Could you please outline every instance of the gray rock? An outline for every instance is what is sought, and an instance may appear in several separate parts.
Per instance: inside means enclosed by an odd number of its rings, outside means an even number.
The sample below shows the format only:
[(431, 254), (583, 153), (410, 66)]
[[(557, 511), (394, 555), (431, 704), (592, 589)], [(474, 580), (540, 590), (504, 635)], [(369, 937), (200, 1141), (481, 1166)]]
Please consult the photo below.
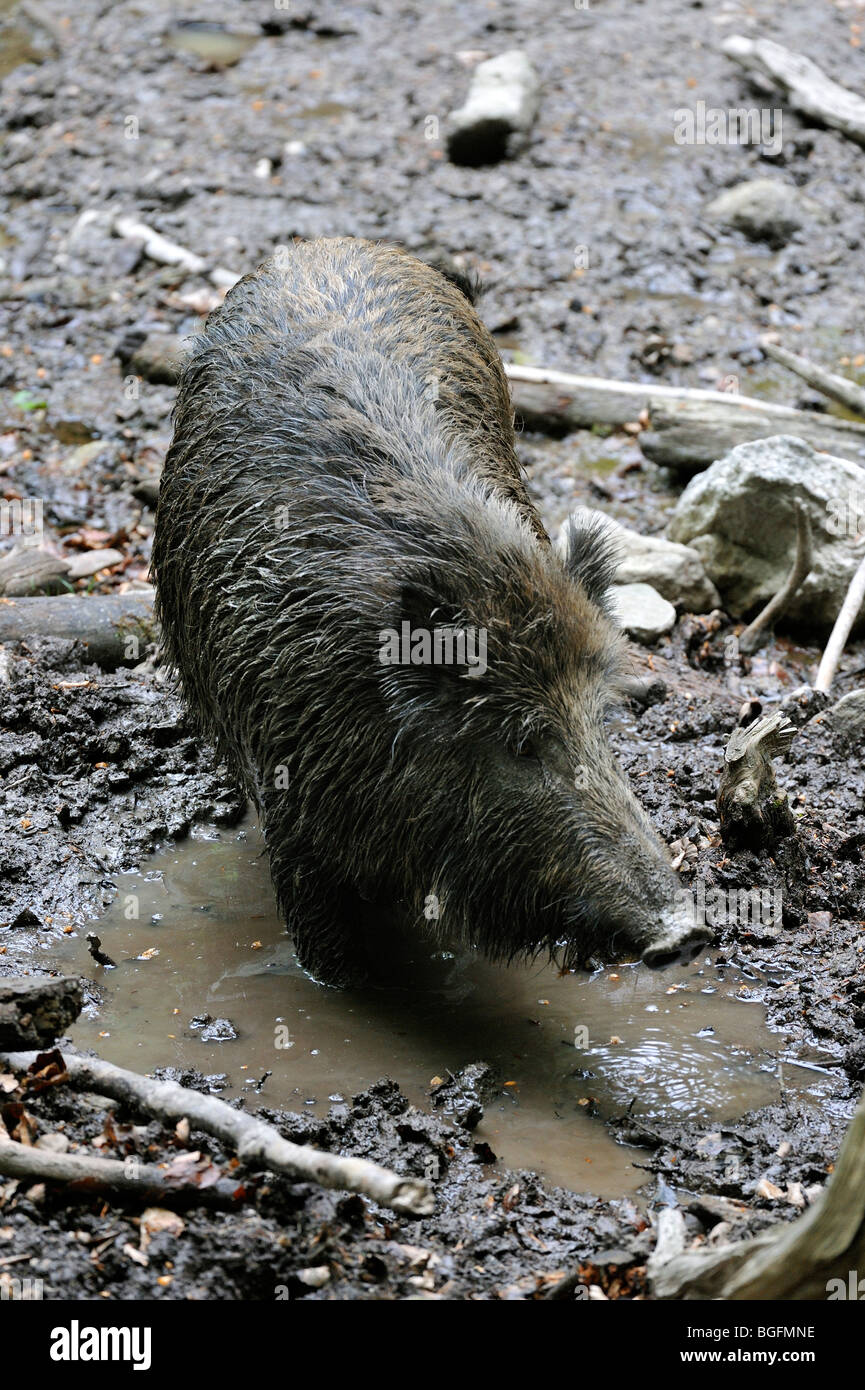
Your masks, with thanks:
[(775, 245), (782, 245), (801, 227), (816, 210), (815, 205), (793, 185), (776, 179), (761, 178), (744, 182), (725, 190), (708, 204), (706, 211), (709, 218), (740, 231), (753, 240), (763, 240)]
[(236, 1040), (239, 1035), (231, 1021), (225, 1018), (217, 1018), (209, 1022), (201, 1029), (200, 1038), (202, 1042), (220, 1042)]
[(103, 569), (120, 563), (124, 558), (121, 552), (113, 549), (100, 549), (80, 552), (70, 560), (67, 577), (72, 580), (89, 577)]
[(13, 551), (0, 559), (0, 595), (8, 597), (22, 597), (62, 593), (68, 586), (69, 562), (44, 548), (20, 543)]
[(447, 152), (452, 162), (473, 166), (494, 163), (517, 152), (527, 141), (539, 105), (539, 83), (537, 75), (525, 54), (519, 50), (511, 50), (481, 63), (477, 67), (464, 105), (450, 114)]
[(823, 719), (830, 727), (833, 733), (846, 741), (855, 742), (865, 733), (865, 689), (857, 689), (845, 695), (825, 712)]
[(834, 622), (861, 556), (861, 543), (855, 544), (855, 525), (848, 523), (861, 501), (865, 472), (847, 460), (819, 453), (797, 437), (778, 435), (740, 445), (692, 479), (680, 497), (668, 527), (669, 537), (698, 551), (728, 610), (734, 617), (754, 613), (775, 595), (789, 572), (795, 550), (796, 524), (794, 502), (801, 503), (809, 516), (814, 546), (814, 567), (790, 605), (789, 619), (823, 630)]
[(652, 643), (675, 626), (676, 612), (672, 604), (647, 583), (634, 583), (623, 585), (613, 585), (609, 591), (619, 623), (630, 636), (641, 643)]
[[(715, 586), (706, 574), (702, 559), (696, 550), (669, 540), (662, 536), (645, 536), (624, 526), (597, 510), (583, 509), (579, 515), (604, 521), (621, 559), (615, 578), (617, 584), (646, 583), (681, 611), (704, 613), (721, 607), (721, 598)], [(564, 553), (568, 524), (566, 520), (559, 533), (556, 546)]]

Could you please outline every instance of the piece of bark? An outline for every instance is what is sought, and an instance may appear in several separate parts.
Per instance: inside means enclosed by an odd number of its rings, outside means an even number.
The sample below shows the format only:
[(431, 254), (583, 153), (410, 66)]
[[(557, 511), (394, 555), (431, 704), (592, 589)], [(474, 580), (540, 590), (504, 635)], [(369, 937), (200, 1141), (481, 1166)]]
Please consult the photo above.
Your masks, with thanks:
[(83, 1003), (82, 983), (78, 978), (38, 977), (16, 977), (0, 978), (0, 1048), (44, 1047), (63, 1035), (80, 1013)]
[(851, 630), (865, 599), (865, 558), (855, 572), (822, 656), (814, 686), (815, 690), (824, 694), (828, 692), (837, 670), (838, 664)]
[[(642, 453), (653, 462), (684, 472), (696, 472), (708, 466), (737, 446), (758, 439), (783, 434), (802, 438), (816, 450), (847, 458), (861, 464), (865, 458), (865, 424), (786, 407), (770, 405), (739, 397), (740, 406), (693, 400), (672, 401), (653, 396), (649, 403), (650, 427), (639, 435), (638, 440)], [(750, 401), (747, 407), (741, 407), (742, 399)]]
[[(815, 1203), (798, 1219), (764, 1231), (752, 1238), (710, 1250), (683, 1251), (664, 1263), (657, 1261), (649, 1272), (651, 1287), (656, 1298), (776, 1301), (825, 1300), (829, 1297), (859, 1299), (859, 1272), (865, 1269), (865, 1099), (863, 1095), (846, 1133), (832, 1178)], [(850, 1293), (851, 1275), (856, 1288)]]
[(89, 660), (111, 671), (124, 662), (133, 664), (144, 658), (144, 647), (156, 637), (152, 591), (132, 591), (125, 594), (47, 597), (27, 597), (0, 602), (0, 645), (39, 636), (78, 640), (86, 647)]
[(12, 597), (56, 594), (68, 589), (69, 563), (64, 559), (41, 547), (19, 546), (0, 560), (0, 596)]
[(865, 389), (845, 378), (820, 367), (808, 359), (789, 351), (769, 338), (761, 340), (761, 347), (766, 354), (810, 385), (831, 399), (841, 404), (851, 411), (865, 418)]
[(807, 513), (801, 503), (796, 503), (797, 528), (795, 557), (790, 571), (782, 587), (739, 636), (739, 650), (748, 655), (754, 652), (768, 640), (776, 624), (786, 611), (793, 598), (813, 567), (814, 555), (810, 522)]
[(724, 53), (748, 71), (770, 80), (782, 88), (790, 108), (822, 125), (837, 129), (859, 144), (865, 144), (865, 98), (843, 87), (830, 78), (810, 59), (768, 39), (752, 39), (739, 35), (730, 35), (723, 45)]
[(795, 824), (786, 796), (777, 786), (772, 759), (787, 752), (796, 733), (795, 727), (782, 711), (777, 710), (748, 726), (734, 729), (727, 746), (717, 801), (721, 834), (726, 846), (731, 849), (748, 848), (756, 850), (772, 846), (778, 839), (792, 834)]
[[(173, 1125), (180, 1119), (188, 1119), (191, 1126), (213, 1135), (234, 1148), (241, 1163), (323, 1186), (360, 1193), (389, 1208), (415, 1215), (433, 1214), (436, 1202), (429, 1184), (421, 1179), (401, 1175), (364, 1159), (331, 1154), (289, 1142), (265, 1121), (232, 1108), (221, 1099), (182, 1087), (174, 1082), (158, 1080), (129, 1071), (95, 1058), (86, 1058), (64, 1053), (62, 1060), (74, 1087), (106, 1095)], [(35, 1052), (0, 1053), (0, 1062), (14, 1072), (26, 1072), (39, 1058)]]

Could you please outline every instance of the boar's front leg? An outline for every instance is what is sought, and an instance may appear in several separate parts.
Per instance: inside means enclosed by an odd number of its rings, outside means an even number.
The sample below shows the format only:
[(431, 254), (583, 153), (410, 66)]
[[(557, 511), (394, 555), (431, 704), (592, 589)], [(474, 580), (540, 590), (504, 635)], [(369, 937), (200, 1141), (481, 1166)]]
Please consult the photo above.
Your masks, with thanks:
[(293, 868), (287, 888), (275, 869), (273, 875), (288, 931), (292, 935), (299, 963), (317, 981), (335, 988), (361, 985), (369, 974), (369, 963), (364, 944), (364, 921), (368, 906), (350, 886), (335, 882), (327, 870), (316, 865), (307, 863)]

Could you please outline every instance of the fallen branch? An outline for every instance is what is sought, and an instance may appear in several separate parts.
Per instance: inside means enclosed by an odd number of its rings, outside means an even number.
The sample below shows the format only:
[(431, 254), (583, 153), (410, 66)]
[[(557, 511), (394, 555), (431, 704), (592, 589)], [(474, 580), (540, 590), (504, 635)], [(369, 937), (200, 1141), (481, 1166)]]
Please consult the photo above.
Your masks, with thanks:
[(739, 649), (746, 654), (754, 653), (767, 639), (777, 621), (782, 617), (799, 588), (813, 567), (814, 557), (812, 537), (809, 518), (803, 506), (797, 502), (796, 507), (797, 532), (795, 558), (787, 579), (779, 591), (739, 636)]
[(516, 411), (528, 421), (546, 417), (570, 429), (589, 428), (595, 424), (617, 426), (634, 421), (647, 409), (651, 397), (675, 401), (689, 399), (731, 405), (732, 410), (744, 402), (747, 409), (749, 398), (711, 390), (631, 382), (575, 374), (549, 369), (507, 363), (504, 368), (511, 385)]
[(865, 458), (865, 424), (826, 415), (734, 397), (728, 399), (749, 400), (746, 409), (691, 400), (671, 401), (653, 396), (649, 403), (650, 427), (639, 435), (638, 440), (642, 453), (653, 462), (687, 472), (694, 472), (706, 467), (738, 445), (779, 435), (793, 436), (803, 440), (816, 450), (845, 458), (861, 466)]
[(761, 342), (762, 349), (769, 356), (792, 372), (808, 384), (865, 419), (865, 390), (854, 383), (811, 362), (806, 358), (791, 352), (765, 337)]
[(846, 643), (855, 621), (865, 599), (865, 558), (863, 558), (854, 574), (823, 654), (813, 689), (824, 693), (828, 693)]
[[(223, 1100), (182, 1087), (177, 1083), (145, 1077), (98, 1059), (62, 1054), (71, 1083), (78, 1088), (102, 1094), (141, 1109), (161, 1121), (174, 1123), (186, 1117), (192, 1127), (208, 1132), (234, 1148), (241, 1163), (264, 1168), (298, 1180), (359, 1193), (397, 1211), (422, 1216), (434, 1213), (434, 1196), (426, 1181), (400, 1175), (363, 1159), (329, 1154), (290, 1142), (264, 1121), (231, 1108)], [(34, 1052), (0, 1053), (0, 1061), (14, 1071), (26, 1071), (38, 1058)]]
[(734, 729), (727, 746), (717, 801), (721, 835), (727, 847), (760, 849), (793, 832), (795, 824), (787, 799), (777, 786), (771, 759), (787, 752), (796, 733), (795, 727), (782, 711), (778, 710), (747, 726)]
[(563, 433), (598, 425), (619, 428), (647, 414), (650, 424), (638, 437), (643, 453), (657, 463), (694, 471), (707, 466), (737, 444), (780, 434), (796, 435), (824, 452), (865, 457), (865, 425), (783, 406), (737, 393), (596, 378), (541, 368), (505, 364), (516, 415), (530, 428)]
[(116, 217), (113, 226), (114, 233), (124, 239), (141, 241), (144, 254), (149, 258), (161, 264), (178, 266), (192, 274), (205, 276), (218, 288), (230, 288), (241, 278), (238, 274), (223, 267), (210, 267), (204, 258), (169, 240), (147, 224), (137, 221), (134, 217), (123, 215)]
[(752, 39), (732, 34), (723, 45), (724, 53), (748, 71), (767, 77), (782, 88), (792, 109), (823, 125), (837, 129), (857, 143), (865, 144), (865, 99), (843, 87), (830, 78), (810, 59), (768, 39)]
[(34, 597), (0, 600), (0, 645), (24, 641), (37, 635), (80, 641), (87, 649), (87, 658), (106, 669), (114, 669), (123, 662), (137, 662), (143, 658), (145, 645), (154, 639), (153, 591), (142, 590), (119, 594), (80, 596)]
[(0, 1175), (31, 1181), (54, 1181), (87, 1193), (97, 1191), (129, 1193), (146, 1200), (177, 1201), (237, 1203), (243, 1195), (243, 1184), (237, 1179), (222, 1177), (206, 1186), (172, 1175), (156, 1164), (144, 1163), (133, 1157), (122, 1160), (107, 1159), (85, 1154), (58, 1153), (19, 1143), (6, 1137), (0, 1124)]
[(829, 1185), (809, 1210), (795, 1221), (771, 1228), (748, 1240), (710, 1250), (689, 1251), (649, 1261), (648, 1274), (654, 1296), (666, 1299), (765, 1300), (825, 1300), (832, 1282), (836, 1281), (836, 1297), (848, 1297), (850, 1271), (860, 1271), (865, 1263), (865, 1099), (864, 1095), (849, 1126)]

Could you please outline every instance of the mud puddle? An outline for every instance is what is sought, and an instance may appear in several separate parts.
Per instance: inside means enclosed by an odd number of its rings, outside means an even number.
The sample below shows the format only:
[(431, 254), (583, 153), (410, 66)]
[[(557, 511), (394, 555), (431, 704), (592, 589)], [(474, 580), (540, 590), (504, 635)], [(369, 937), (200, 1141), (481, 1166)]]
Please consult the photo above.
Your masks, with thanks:
[[(234, 831), (205, 831), (149, 860), (144, 870), (116, 875), (117, 897), (98, 925), (103, 948), (117, 964), (114, 970), (95, 967), (80, 937), (52, 949), (52, 965), (100, 979), (105, 1006), (82, 1017), (71, 1036), (109, 1060), (144, 1071), (167, 1064), (226, 1074), (223, 1093), (319, 1114), (387, 1074), (396, 1080), (413, 1103), (428, 1107), (430, 1085), (480, 1058), (497, 1070), (497, 1088), (474, 1135), (510, 1167), (530, 1167), (572, 1190), (615, 1196), (633, 1192), (646, 1180), (641, 1151), (614, 1143), (602, 1119), (627, 1113), (645, 1119), (729, 1121), (778, 1099), (782, 1038), (765, 1027), (758, 977), (705, 959), (658, 975), (634, 964), (560, 978), (550, 965), (494, 966), (469, 952), (449, 953), (418, 936), (395, 944), (387, 982), (344, 994), (318, 986), (301, 971), (276, 909), (257, 821), (249, 818)], [(824, 1083), (819, 1075), (784, 1062), (783, 1085), (819, 1095)]]

